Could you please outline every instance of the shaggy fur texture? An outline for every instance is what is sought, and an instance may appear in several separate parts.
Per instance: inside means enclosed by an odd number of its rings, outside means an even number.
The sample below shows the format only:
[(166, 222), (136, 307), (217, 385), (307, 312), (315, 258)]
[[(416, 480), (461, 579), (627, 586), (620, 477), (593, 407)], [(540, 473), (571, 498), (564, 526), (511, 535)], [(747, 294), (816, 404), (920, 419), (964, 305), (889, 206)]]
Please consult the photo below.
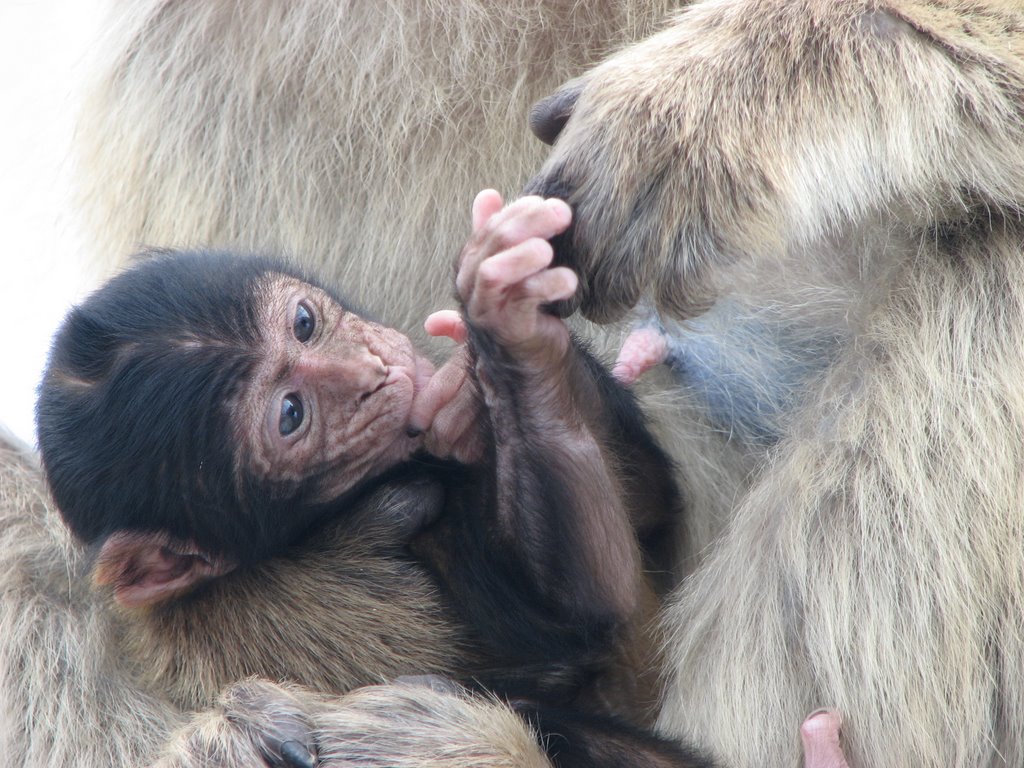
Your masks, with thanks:
[(319, 767), (330, 768), (353, 765), (404, 768), (540, 768), (549, 765), (534, 734), (514, 713), (498, 702), (472, 696), (456, 689), (445, 690), (426, 685), (397, 684), (365, 687), (341, 697), (319, 696), (258, 681), (246, 681), (233, 686), (221, 696), (215, 709), (197, 719), (177, 735), (156, 768), (183, 768), (190, 766), (264, 765), (268, 755), (280, 754), (280, 743), (295, 740), (316, 756)]
[[(594, 318), (612, 319), (645, 293), (685, 320), (672, 328), (686, 364), (649, 399), (667, 443), (680, 460), (693, 518), (684, 566), (698, 570), (665, 613), (672, 682), (660, 721), (664, 732), (689, 736), (737, 766), (796, 764), (801, 716), (823, 703), (841, 709), (848, 748), (857, 765), (977, 766), (1024, 762), (1024, 454), (1024, 227), (1021, 223), (1024, 12), (1012, 2), (869, 2), (865, 0), (707, 0), (678, 16), (664, 31), (589, 72), (575, 111), (536, 186), (571, 197), (577, 226), (565, 253), (584, 274), (583, 308)], [(83, 194), (101, 258), (115, 262), (140, 245), (196, 244), (281, 250), (328, 265), (343, 291), (410, 331), (451, 293), (449, 263), (467, 230), (465, 209), (479, 186), (515, 190), (544, 155), (524, 129), (528, 104), (619, 42), (647, 30), (663, 9), (623, 2), (340, 2), (183, 4), (142, 0), (125, 6), (81, 131)], [(37, 471), (17, 464), (3, 478), (4, 547), (3, 660), (7, 754), (29, 754), (28, 764), (126, 764), (178, 722), (175, 709), (146, 696), (102, 650), (110, 620), (87, 594), (71, 595), (78, 558), (40, 496)], [(56, 723), (90, 723), (62, 736)], [(107, 760), (80, 753), (108, 749)]]
[[(697, 407), (722, 428), (758, 422), (764, 430), (730, 430), (730, 440), (761, 448), (746, 488), (733, 486), (735, 512), (723, 536), (664, 613), (671, 680), (659, 724), (664, 732), (691, 738), (736, 766), (792, 765), (798, 760), (797, 724), (805, 713), (824, 704), (841, 710), (852, 765), (942, 766), (1019, 765), (1024, 759), (1024, 249), (1024, 11), (1017, 2), (730, 1), (696, 3), (661, 33), (593, 69), (551, 157), (531, 188), (566, 195), (576, 208), (575, 230), (561, 254), (585, 276), (582, 309), (597, 318), (612, 318), (649, 293), (665, 313), (699, 318), (677, 326), (674, 341), (683, 352), (677, 376)], [(803, 380), (799, 398), (777, 398), (773, 386)], [(718, 390), (704, 386), (727, 370), (733, 378)], [(734, 337), (742, 332), (753, 343), (738, 353)], [(736, 364), (735, 356), (754, 354), (755, 364)], [(722, 401), (721, 391), (754, 395)], [(683, 457), (687, 474), (703, 470)], [(715, 313), (730, 319), (717, 331)]]
[(649, 32), (671, 3), (555, 0), (459, 0), (401, 0), (384, 4), (342, 0), (180, 3), (163, 0), (118, 2), (110, 39), (99, 47), (107, 54), (81, 120), (78, 136), (83, 200), (99, 258), (115, 264), (143, 245), (232, 247), (290, 255), (315, 263), (350, 301), (424, 341), (421, 326), (427, 312), (451, 302), (453, 263), (469, 230), (469, 204), (478, 190), (491, 185), (511, 197), (542, 162), (545, 148), (529, 133), (526, 118), (531, 104), (592, 63), (612, 47)]
[(45, 494), (41, 469), (28, 448), (8, 439), (0, 443), (0, 600), (0, 690), (4, 691), (0, 707), (0, 748), (12, 764), (28, 766), (136, 766), (184, 720), (181, 714), (159, 695), (152, 695), (134, 682), (135, 668), (119, 657), (118, 650), (107, 641), (117, 633), (108, 606), (88, 588), (83, 556)]

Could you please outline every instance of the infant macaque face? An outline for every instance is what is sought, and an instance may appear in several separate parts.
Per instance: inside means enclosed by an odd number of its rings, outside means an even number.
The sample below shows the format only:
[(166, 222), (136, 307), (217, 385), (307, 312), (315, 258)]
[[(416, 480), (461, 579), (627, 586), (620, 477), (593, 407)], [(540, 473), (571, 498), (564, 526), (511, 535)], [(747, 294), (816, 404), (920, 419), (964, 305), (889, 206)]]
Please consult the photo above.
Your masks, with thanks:
[(420, 439), (408, 425), (413, 399), (433, 374), (431, 363), (417, 353), (408, 338), (396, 331), (365, 320), (345, 309), (321, 289), (291, 277), (274, 274), (266, 281), (259, 325), (264, 331), (260, 360), (250, 383), (240, 395), (238, 413), (240, 438), (247, 448), (239, 454), (258, 478), (276, 482), (302, 482), (316, 477), (323, 500), (336, 497), (360, 481), (404, 460), (419, 447)]

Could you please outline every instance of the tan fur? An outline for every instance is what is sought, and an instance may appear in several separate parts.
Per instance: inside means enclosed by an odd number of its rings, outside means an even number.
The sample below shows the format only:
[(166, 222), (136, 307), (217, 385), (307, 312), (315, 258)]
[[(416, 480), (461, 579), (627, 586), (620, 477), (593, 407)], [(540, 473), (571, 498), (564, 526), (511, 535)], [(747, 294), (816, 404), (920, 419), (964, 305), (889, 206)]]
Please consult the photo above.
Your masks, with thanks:
[[(727, 530), (667, 614), (673, 685), (660, 721), (666, 733), (690, 735), (737, 765), (793, 765), (798, 756), (797, 726), (805, 712), (824, 704), (840, 708), (854, 764), (970, 766), (1024, 762), (1024, 646), (1021, 518), (1024, 432), (1024, 256), (1020, 247), (1022, 20), (1018, 2), (723, 1), (699, 3), (662, 33), (597, 68), (549, 164), (579, 179), (577, 235), (592, 246), (585, 269), (594, 317), (613, 317), (646, 292), (686, 316), (725, 295), (741, 300), (750, 316), (808, 333), (825, 328), (838, 340), (836, 361), (781, 424), (785, 433), (772, 450), (736, 442), (712, 426), (693, 393), (663, 391), (650, 399), (661, 432), (683, 464), (692, 514), (689, 566), (726, 526)], [(80, 132), (85, 200), (100, 258), (115, 262), (139, 245), (212, 244), (283, 250), (326, 265), (355, 300), (411, 331), (450, 294), (449, 261), (467, 231), (466, 204), (481, 185), (516, 190), (544, 154), (524, 130), (528, 103), (579, 71), (602, 50), (645, 30), (660, 10), (641, 3), (306, 2), (192, 5), (143, 1), (119, 6), (122, 17)], [(88, 659), (105, 659), (83, 616), (99, 620), (87, 594), (59, 611), (46, 603), (47, 590), (21, 583), (17, 601), (3, 601), (4, 670), (41, 669), (73, 642), (90, 643)], [(44, 566), (53, 577), (77, 559), (58, 528), (25, 515), (42, 504), (33, 474), (4, 481), (4, 515), (30, 531), (4, 524), (5, 581)], [(35, 738), (32, 764), (71, 762), (72, 744), (48, 753), (46, 743), (74, 686), (109, 694), (109, 680), (76, 666), (56, 697), (35, 675), (3, 681), (13, 722)], [(147, 712), (134, 700), (109, 711)], [(80, 711), (81, 722), (100, 723), (101, 714)], [(30, 722), (28, 701), (46, 712)]]
[[(844, 741), (853, 765), (938, 766), (1020, 765), (1024, 758), (1024, 276), (1024, 10), (1018, 2), (737, 1), (696, 3), (662, 33), (595, 68), (537, 185), (567, 189), (575, 205), (577, 257), (588, 282), (584, 306), (594, 317), (611, 318), (649, 291), (665, 310), (690, 317), (725, 299), (741, 308), (734, 318), (831, 338), (836, 354), (779, 422), (780, 440), (767, 450), (749, 446), (754, 469), (746, 482), (722, 489), (735, 495), (735, 517), (665, 614), (671, 680), (659, 724), (664, 733), (695, 739), (733, 766), (795, 765), (799, 757), (798, 725), (807, 712), (824, 704), (842, 711)], [(699, 478), (707, 466), (683, 457), (684, 472)]]
[(317, 264), (352, 302), (423, 342), (422, 323), (428, 312), (451, 303), (453, 263), (469, 231), (469, 204), (478, 190), (489, 184), (512, 196), (541, 162), (545, 148), (530, 135), (525, 118), (531, 104), (617, 44), (648, 32), (671, 3), (551, 0), (488, 1), (406, 0), (390, 3), (326, 0), (293, 3), (258, 0), (241, 8), (231, 3), (182, 4), (168, 0), (117, 2), (107, 52), (78, 128), (81, 198), (89, 217), (96, 255), (107, 263), (118, 263), (141, 245), (211, 245), (280, 252)]
[(439, 768), (539, 768), (548, 764), (535, 735), (504, 705), (455, 690), (445, 691), (425, 685), (398, 684), (366, 687), (339, 698), (320, 696), (294, 688), (282, 688), (255, 680), (235, 685), (221, 697), (215, 710), (198, 718), (174, 738), (158, 767), (170, 768), (194, 765), (211, 766), (261, 765), (267, 744), (263, 734), (271, 733), (280, 741), (292, 739), (312, 750), (323, 768), (346, 765)]
[[(143, 245), (233, 246), (290, 254), (320, 266), (352, 302), (425, 342), (420, 325), (429, 311), (452, 303), (453, 262), (469, 231), (468, 203), (479, 188), (492, 184), (511, 196), (540, 163), (545, 149), (529, 134), (524, 117), (531, 103), (620, 43), (647, 33), (670, 2), (522, 0), (507, 3), (404, 0), (388, 4), (315, 0), (311, 2), (184, 5), (166, 0), (117, 2), (108, 34), (96, 47), (100, 61), (77, 134), (82, 205), (91, 228), (95, 262), (109, 268)], [(0, 480), (3, 550), (0, 670), (0, 743), (27, 765), (135, 765), (152, 754), (181, 719), (182, 707), (207, 705), (221, 685), (247, 675), (284, 676), (319, 688), (344, 690), (369, 669), (377, 680), (401, 672), (446, 671), (457, 639), (429, 617), (434, 599), (415, 583), (406, 598), (413, 606), (414, 622), (364, 611), (368, 624), (351, 630), (377, 638), (340, 650), (310, 625), (301, 661), (276, 630), (236, 615), (239, 636), (252, 640), (248, 656), (224, 658), (222, 638), (202, 634), (217, 622), (203, 601), (182, 609), (188, 617), (153, 614), (140, 624), (142, 634), (124, 633), (124, 617), (110, 613), (108, 596), (87, 592), (87, 564), (61, 526), (42, 490), (40, 474), (4, 466)], [(337, 606), (373, 596), (334, 593), (313, 573), (305, 583)], [(407, 670), (402, 651), (416, 651), (416, 668)], [(297, 621), (282, 600), (280, 621)]]
[(109, 641), (115, 632), (109, 610), (88, 588), (88, 576), (81, 551), (75, 546), (43, 490), (42, 472), (30, 450), (7, 440), (0, 451), (0, 606), (0, 689), (4, 692), (0, 707), (0, 749), (9, 761), (25, 766), (136, 765), (182, 721), (182, 716), (159, 695), (153, 695), (131, 682), (136, 671), (121, 658), (118, 647)]

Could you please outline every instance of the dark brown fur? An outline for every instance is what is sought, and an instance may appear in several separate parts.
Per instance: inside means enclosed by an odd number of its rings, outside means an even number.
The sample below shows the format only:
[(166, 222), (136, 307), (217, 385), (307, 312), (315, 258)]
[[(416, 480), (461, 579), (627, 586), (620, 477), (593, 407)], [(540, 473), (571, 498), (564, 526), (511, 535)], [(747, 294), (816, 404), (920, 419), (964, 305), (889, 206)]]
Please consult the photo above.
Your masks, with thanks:
[[(655, 695), (643, 636), (654, 609), (641, 569), (666, 570), (654, 556), (644, 564), (633, 522), (645, 539), (673, 522), (679, 507), (669, 461), (652, 440), (634, 401), (540, 305), (575, 288), (546, 266), (553, 254), (545, 238), (569, 224), (569, 208), (533, 197), (482, 218), (462, 257), (458, 281), (469, 344), (452, 362), (469, 373), (482, 454), (462, 465), (428, 456), (408, 429), (417, 393), (430, 390), (434, 377), (416, 384), (409, 376), (420, 368), (402, 334), (362, 320), (281, 262), (205, 252), (164, 252), (125, 271), (73, 310), (56, 338), (39, 399), (40, 441), (46, 472), (69, 528), (87, 545), (66, 588), (83, 592), (103, 625), (92, 633), (122, 671), (109, 685), (156, 692), (169, 704), (154, 732), (153, 749), (189, 710), (203, 709), (234, 682), (255, 676), (333, 693), (404, 674), (444, 675), (506, 695), (647, 719)], [(247, 505), (232, 474), (217, 476), (208, 468), (247, 466), (247, 448), (201, 441), (196, 434), (212, 422), (250, 448), (270, 431), (269, 474), (280, 460), (317, 461), (313, 492), (285, 496), (277, 510)], [(313, 397), (306, 431), (279, 431), (280, 396)], [(233, 527), (252, 525), (280, 541), (245, 558)], [(98, 466), (78, 438), (87, 418), (107, 442)], [(109, 498), (77, 483), (100, 471), (116, 478), (122, 490)], [(540, 248), (541, 260), (522, 275), (507, 257), (528, 243)], [(205, 381), (235, 378), (232, 398), (210, 397)], [(191, 355), (202, 381), (185, 381), (176, 351)], [(322, 446), (352, 439), (360, 449), (324, 459)], [(211, 552), (226, 568), (187, 579), (195, 562), (210, 562)], [(146, 736), (120, 725), (127, 712), (114, 712), (109, 727), (127, 740)], [(297, 330), (300, 311), (322, 325), (308, 336)], [(167, 464), (182, 468), (169, 490), (160, 484)], [(217, 712), (197, 720), (190, 732), (200, 739)], [(241, 369), (227, 355), (228, 348), (258, 362)], [(616, 677), (630, 685), (608, 685), (604, 674), (633, 664)], [(276, 724), (275, 702), (267, 701), (263, 715)], [(275, 378), (274, 371), (295, 369), (295, 380)], [(263, 366), (270, 369), (272, 388), (261, 386)], [(251, 738), (228, 727), (226, 740)], [(233, 751), (245, 745), (225, 743), (210, 749)], [(291, 519), (307, 521), (297, 539)], [(228, 529), (208, 538), (209, 524)]]
[[(798, 387), (797, 411), (780, 414), (771, 447), (746, 443), (708, 414), (696, 390), (685, 387), (662, 396), (660, 426), (681, 459), (694, 512), (689, 567), (712, 555), (668, 613), (676, 679), (662, 725), (716, 747), (740, 765), (796, 761), (795, 725), (810, 708), (830, 703), (843, 708), (858, 764), (961, 766), (1022, 761), (1021, 527), (1021, 237), (1019, 3), (992, 2), (701, 3), (669, 33), (595, 71), (585, 110), (551, 161), (570, 165), (558, 191), (569, 193), (586, 177), (595, 184), (579, 202), (590, 255), (581, 259), (595, 316), (612, 316), (648, 289), (668, 307), (693, 314), (724, 293), (744, 299), (741, 316), (780, 321), (798, 339), (815, 339), (822, 328), (836, 341), (822, 376)], [(651, 4), (444, 4), (414, 1), (385, 12), (342, 3), (253, 4), (244, 16), (219, 5), (137, 4), (112, 45), (84, 127), (85, 194), (102, 258), (119, 260), (140, 242), (239, 244), (310, 254), (367, 297), (384, 281), (383, 305), (408, 313), (410, 327), (448, 294), (443, 267), (466, 231), (462, 205), (484, 183), (515, 190), (542, 158), (522, 127), (528, 104), (661, 15)], [(4, 670), (33, 670), (2, 681), (15, 731), (4, 736), (35, 764), (100, 763), (106, 747), (123, 761), (137, 742), (74, 739), (79, 732), (101, 733), (95, 699), (137, 731), (145, 703), (111, 701), (107, 679), (64, 649), (79, 643), (101, 660), (104, 616), (84, 594), (67, 603), (67, 570), (79, 561), (53, 521), (42, 524), (38, 476), (5, 478), (5, 569), (15, 599), (3, 605)], [(49, 727), (83, 690), (97, 692), (78, 722), (94, 724), (54, 742)], [(48, 673), (56, 657), (72, 672), (56, 691)], [(772, 370), (763, 356), (752, 353), (745, 368)], [(349, 242), (372, 256), (349, 258)]]

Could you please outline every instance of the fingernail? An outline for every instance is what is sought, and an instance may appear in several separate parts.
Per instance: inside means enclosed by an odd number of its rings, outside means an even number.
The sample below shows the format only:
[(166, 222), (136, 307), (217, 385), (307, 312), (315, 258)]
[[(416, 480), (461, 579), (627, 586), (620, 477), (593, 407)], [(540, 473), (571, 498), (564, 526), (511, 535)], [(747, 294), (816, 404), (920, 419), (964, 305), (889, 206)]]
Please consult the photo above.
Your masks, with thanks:
[(810, 719), (819, 715), (826, 714), (830, 713), (832, 711), (828, 708), (820, 708), (813, 711), (806, 716), (805, 719)]
[(306, 746), (295, 740), (290, 740), (281, 744), (280, 753), (285, 764), (294, 768), (315, 768), (315, 762), (312, 754)]

